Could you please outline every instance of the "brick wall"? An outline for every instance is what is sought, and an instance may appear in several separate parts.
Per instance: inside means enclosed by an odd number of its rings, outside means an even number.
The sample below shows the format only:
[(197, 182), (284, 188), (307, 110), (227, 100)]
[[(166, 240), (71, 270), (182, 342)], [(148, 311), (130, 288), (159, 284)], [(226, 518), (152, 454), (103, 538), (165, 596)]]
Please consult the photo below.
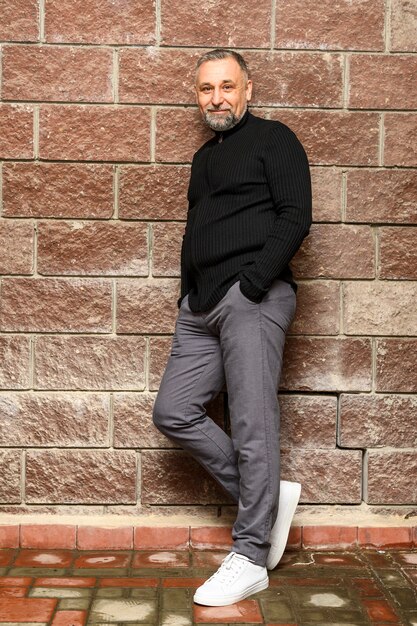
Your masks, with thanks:
[[(306, 147), (312, 167), (315, 225), (293, 264), (299, 283), (299, 309), (288, 340), (281, 397), (283, 477), (302, 481), (305, 506), (367, 503), (370, 508), (405, 509), (417, 503), (417, 375), (417, 263), (416, 208), (417, 174), (417, 113), (416, 0), (321, 0), (285, 0), (257, 0), (233, 0), (204, 3), (199, 0), (0, 0), (1, 80), (0, 131), (1, 184), (0, 245), (0, 512), (65, 512), (216, 511), (226, 498), (196, 464), (158, 433), (151, 424), (152, 404), (169, 350), (179, 284), (179, 250), (186, 212), (186, 193), (191, 155), (210, 134), (201, 126), (192, 91), (193, 65), (202, 51), (213, 46), (233, 46), (244, 53), (252, 69), (255, 86), (254, 113), (290, 124)], [(211, 409), (221, 423), (223, 406), (221, 397)]]

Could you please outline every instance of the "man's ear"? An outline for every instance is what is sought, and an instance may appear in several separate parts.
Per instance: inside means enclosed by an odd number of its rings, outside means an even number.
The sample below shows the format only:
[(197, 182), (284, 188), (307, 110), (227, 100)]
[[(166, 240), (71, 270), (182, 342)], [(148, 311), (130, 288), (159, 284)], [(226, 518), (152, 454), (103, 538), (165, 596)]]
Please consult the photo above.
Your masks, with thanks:
[(252, 96), (252, 92), (253, 84), (251, 80), (249, 80), (247, 81), (246, 90), (246, 99), (248, 103), (250, 101)]

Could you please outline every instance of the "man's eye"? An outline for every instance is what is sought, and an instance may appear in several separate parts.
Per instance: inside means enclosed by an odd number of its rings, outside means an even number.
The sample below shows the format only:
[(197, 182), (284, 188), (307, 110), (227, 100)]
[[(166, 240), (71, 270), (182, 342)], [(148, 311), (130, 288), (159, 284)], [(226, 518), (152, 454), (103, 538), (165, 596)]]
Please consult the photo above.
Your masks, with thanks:
[(211, 88), (209, 87), (203, 87), (202, 90), (203, 93), (209, 93), (211, 92)]
[(231, 86), (233, 85), (226, 85), (222, 88), (227, 91), (231, 91), (233, 87)]

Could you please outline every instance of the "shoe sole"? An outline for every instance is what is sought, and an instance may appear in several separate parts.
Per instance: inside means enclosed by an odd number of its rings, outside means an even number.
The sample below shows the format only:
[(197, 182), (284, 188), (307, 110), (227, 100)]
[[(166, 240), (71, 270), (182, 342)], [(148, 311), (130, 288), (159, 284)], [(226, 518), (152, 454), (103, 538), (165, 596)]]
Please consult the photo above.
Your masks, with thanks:
[[(281, 559), (285, 549), (291, 527), (291, 523), (297, 507), (301, 493), (301, 485), (298, 483), (292, 483), (291, 489), (292, 491), (291, 495), (293, 496), (287, 505), (284, 510), (279, 509), (278, 515), (280, 519), (279, 522), (280, 535), (276, 544), (272, 542), (268, 555), (266, 565), (267, 569), (271, 570), (275, 568)], [(292, 485), (298, 485), (296, 487)]]
[(234, 604), (256, 593), (265, 589), (269, 586), (269, 580), (270, 579), (266, 578), (246, 589), (245, 593), (231, 595), (220, 597), (211, 597), (209, 598), (199, 597), (197, 592), (194, 597), (194, 602), (201, 605), (208, 606), (225, 606), (229, 605)]

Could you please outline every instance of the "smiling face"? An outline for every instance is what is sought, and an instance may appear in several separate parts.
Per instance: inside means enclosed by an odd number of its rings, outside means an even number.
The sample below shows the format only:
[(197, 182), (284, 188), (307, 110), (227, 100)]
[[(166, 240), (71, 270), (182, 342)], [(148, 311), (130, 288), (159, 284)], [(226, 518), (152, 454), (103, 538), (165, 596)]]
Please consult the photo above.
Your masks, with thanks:
[(244, 72), (233, 57), (227, 57), (223, 59), (206, 61), (198, 69), (195, 88), (199, 107), (204, 120), (209, 127), (216, 131), (225, 131), (236, 125), (240, 120), (245, 112), (252, 93), (252, 81), (247, 79)]

